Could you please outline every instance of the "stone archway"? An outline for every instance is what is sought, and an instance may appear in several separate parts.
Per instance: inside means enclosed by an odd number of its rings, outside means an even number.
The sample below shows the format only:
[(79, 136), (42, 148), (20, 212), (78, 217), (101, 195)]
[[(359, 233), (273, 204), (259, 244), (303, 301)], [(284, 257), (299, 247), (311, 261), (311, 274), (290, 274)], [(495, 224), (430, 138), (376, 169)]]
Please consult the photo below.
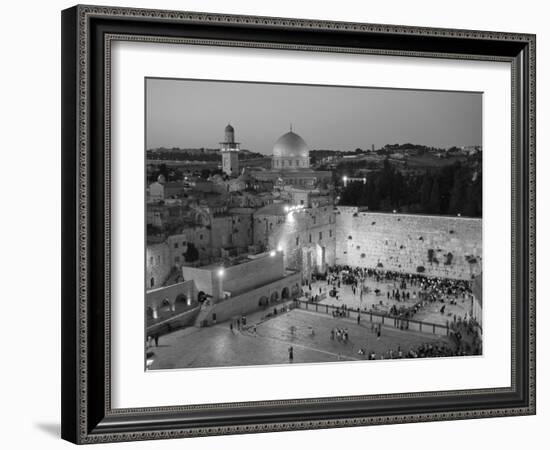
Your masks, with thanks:
[(158, 307), (158, 308), (161, 312), (164, 311), (172, 311), (173, 309), (173, 305), (168, 298), (163, 298)]
[(271, 294), (270, 299), (271, 303), (274, 303), (278, 301), (279, 297), (279, 293), (276, 291), (275, 291)]
[(185, 294), (181, 293), (176, 296), (174, 303), (174, 309), (175, 311), (179, 311), (184, 309), (189, 306), (191, 306), (191, 299), (186, 296)]
[(281, 297), (283, 300), (291, 298), (290, 297), (290, 291), (288, 287), (284, 287), (281, 292)]
[(291, 295), (294, 299), (295, 298), (299, 297), (300, 293), (300, 288), (298, 284), (293, 285), (291, 291)]
[(259, 299), (258, 305), (261, 307), (267, 307), (269, 304), (269, 300), (267, 296), (261, 296)]

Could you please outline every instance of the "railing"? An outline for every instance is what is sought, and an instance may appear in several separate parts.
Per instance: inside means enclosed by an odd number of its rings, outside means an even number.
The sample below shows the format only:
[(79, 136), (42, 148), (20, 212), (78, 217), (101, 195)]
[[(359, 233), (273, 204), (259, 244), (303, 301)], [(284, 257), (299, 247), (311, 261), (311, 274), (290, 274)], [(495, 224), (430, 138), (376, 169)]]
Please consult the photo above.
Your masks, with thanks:
[(448, 325), (420, 321), (409, 318), (403, 318), (386, 314), (379, 313), (368, 310), (361, 310), (358, 308), (346, 308), (296, 299), (293, 304), (296, 308), (334, 315), (335, 311), (338, 317), (353, 319), (357, 319), (359, 314), (361, 320), (367, 320), (368, 322), (391, 326), (398, 329), (422, 332), (445, 336), (449, 336), (451, 329)]

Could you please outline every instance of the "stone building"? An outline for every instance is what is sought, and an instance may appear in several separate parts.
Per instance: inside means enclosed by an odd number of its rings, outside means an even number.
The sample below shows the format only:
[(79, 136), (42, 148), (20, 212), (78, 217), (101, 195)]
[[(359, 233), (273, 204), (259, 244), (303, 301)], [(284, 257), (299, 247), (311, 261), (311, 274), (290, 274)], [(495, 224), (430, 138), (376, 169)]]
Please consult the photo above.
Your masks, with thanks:
[(268, 249), (282, 251), (285, 256), (285, 267), (302, 272), (303, 280), (309, 280), (313, 273), (326, 273), (327, 266), (335, 264), (336, 246), (335, 213), (332, 206), (327, 206), (312, 208), (306, 208), (300, 205), (277, 203), (260, 209), (254, 213), (254, 243)]
[(167, 182), (163, 175), (159, 175), (157, 181), (150, 184), (148, 190), (148, 201), (156, 201), (165, 200), (171, 198), (178, 198), (182, 196), (185, 190), (188, 186), (188, 184), (182, 181), (175, 181)]
[(146, 289), (158, 288), (158, 287), (162, 286), (170, 274), (171, 268), (172, 266), (170, 248), (166, 242), (147, 245), (146, 252)]

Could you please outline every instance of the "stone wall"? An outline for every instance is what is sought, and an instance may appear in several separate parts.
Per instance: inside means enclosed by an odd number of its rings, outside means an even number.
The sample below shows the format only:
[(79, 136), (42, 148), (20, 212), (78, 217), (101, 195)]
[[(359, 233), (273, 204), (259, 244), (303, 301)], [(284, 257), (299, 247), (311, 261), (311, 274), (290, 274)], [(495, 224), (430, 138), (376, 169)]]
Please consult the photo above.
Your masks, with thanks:
[(201, 312), (197, 319), (197, 325), (206, 320), (208, 324), (212, 324), (214, 316), (217, 323), (262, 309), (267, 309), (275, 307), (282, 300), (284, 289), (290, 298), (298, 297), (301, 281), (301, 273), (292, 273), (281, 279), (235, 297), (232, 297), (214, 304), (207, 310)]
[[(482, 219), (474, 218), (361, 212), (355, 207), (338, 207), (336, 218), (336, 264), (372, 268), (380, 268), (408, 273), (418, 273), (417, 268), (422, 265), (425, 269), (424, 275), (439, 276), (457, 279), (470, 279), (481, 272), (482, 262)], [(429, 249), (433, 250), (433, 262), (429, 261)], [(450, 264), (446, 264), (449, 252), (453, 255)]]
[(269, 255), (260, 257), (256, 259), (237, 265), (228, 267), (224, 269), (224, 274), (222, 278), (222, 289), (229, 292), (234, 296), (262, 285), (275, 281), (284, 277), (283, 255), (282, 252), (276, 252), (273, 256)]
[(203, 292), (208, 295), (210, 295), (216, 300), (220, 298), (222, 293), (221, 286), (221, 278), (215, 269), (211, 268), (210, 269), (190, 267), (186, 266), (181, 267), (182, 274), (185, 280), (192, 280), (195, 284), (197, 292)]
[(195, 288), (195, 282), (191, 280), (165, 287), (160, 288), (147, 291), (146, 296), (146, 306), (155, 310), (159, 309), (163, 306), (169, 306), (173, 311), (176, 301), (186, 301), (190, 299), (192, 304), (197, 302), (197, 292)]

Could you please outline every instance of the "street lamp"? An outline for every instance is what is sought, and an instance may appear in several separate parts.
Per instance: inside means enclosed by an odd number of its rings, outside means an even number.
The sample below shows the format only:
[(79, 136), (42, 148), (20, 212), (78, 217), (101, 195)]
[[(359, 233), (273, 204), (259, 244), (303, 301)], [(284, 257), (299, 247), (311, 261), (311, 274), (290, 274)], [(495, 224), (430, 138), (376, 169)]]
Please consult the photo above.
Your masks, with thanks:
[(220, 268), (218, 271), (218, 275), (219, 277), (223, 277), (224, 273), (225, 272), (223, 268)]

